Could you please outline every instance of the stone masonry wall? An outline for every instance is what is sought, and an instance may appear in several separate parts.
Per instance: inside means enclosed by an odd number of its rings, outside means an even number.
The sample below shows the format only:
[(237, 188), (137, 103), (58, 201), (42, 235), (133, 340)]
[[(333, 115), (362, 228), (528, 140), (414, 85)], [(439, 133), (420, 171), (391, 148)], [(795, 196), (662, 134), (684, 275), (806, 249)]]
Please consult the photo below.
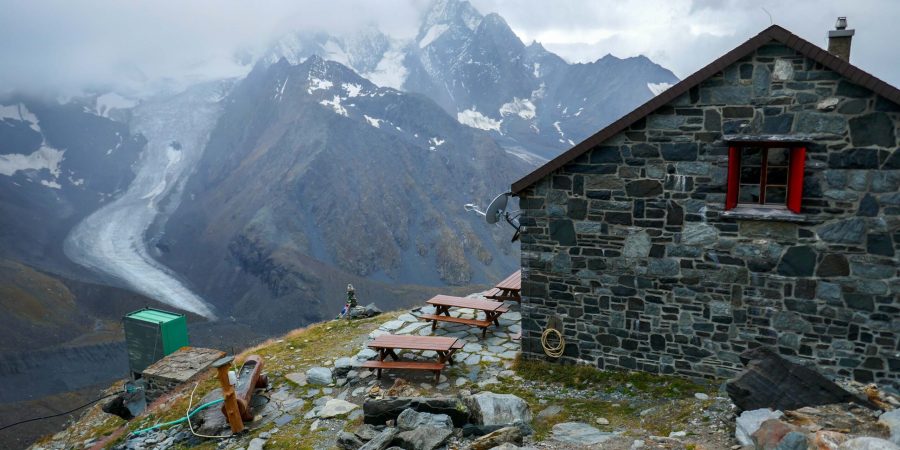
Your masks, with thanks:
[[(567, 343), (562, 361), (698, 377), (727, 377), (740, 370), (739, 353), (765, 344), (790, 357), (815, 363), (824, 374), (900, 385), (900, 153), (897, 148), (900, 107), (842, 78), (778, 43), (761, 48), (522, 192), (523, 350), (526, 357), (544, 358), (539, 337), (551, 317), (561, 318)], [(726, 217), (723, 211), (726, 186), (727, 150), (722, 134), (804, 134), (814, 139), (807, 151), (802, 214), (795, 220)]]

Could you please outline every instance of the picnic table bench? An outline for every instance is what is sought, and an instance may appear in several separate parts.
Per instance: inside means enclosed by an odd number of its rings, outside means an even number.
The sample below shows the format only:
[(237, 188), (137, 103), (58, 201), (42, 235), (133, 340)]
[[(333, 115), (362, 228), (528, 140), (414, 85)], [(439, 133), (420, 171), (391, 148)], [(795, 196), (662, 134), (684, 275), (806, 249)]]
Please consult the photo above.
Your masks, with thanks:
[[(378, 352), (379, 359), (363, 362), (362, 367), (377, 371), (377, 378), (381, 377), (382, 369), (392, 369), (425, 370), (435, 372), (435, 384), (439, 380), (441, 371), (445, 368), (446, 363), (453, 364), (452, 354), (462, 348), (465, 343), (457, 338), (436, 336), (385, 335), (381, 335), (369, 342), (367, 345)], [(435, 351), (438, 356), (438, 362), (422, 361), (401, 361), (395, 350), (398, 349)], [(394, 361), (386, 361), (389, 355)]]
[(485, 298), (501, 301), (511, 300), (521, 304), (521, 298), (520, 294), (521, 288), (521, 270), (515, 272), (499, 283), (492, 289), (485, 294)]
[[(487, 328), (492, 324), (499, 326), (498, 316), (510, 310), (501, 303), (476, 299), (450, 296), (444, 295), (438, 295), (427, 301), (427, 303), (435, 306), (436, 310), (435, 314), (423, 314), (419, 316), (420, 320), (432, 321), (432, 330), (436, 329), (438, 321), (471, 325), (482, 328), (482, 337), (486, 337)], [(452, 307), (467, 308), (485, 313), (485, 319), (469, 319), (451, 316), (449, 309)]]

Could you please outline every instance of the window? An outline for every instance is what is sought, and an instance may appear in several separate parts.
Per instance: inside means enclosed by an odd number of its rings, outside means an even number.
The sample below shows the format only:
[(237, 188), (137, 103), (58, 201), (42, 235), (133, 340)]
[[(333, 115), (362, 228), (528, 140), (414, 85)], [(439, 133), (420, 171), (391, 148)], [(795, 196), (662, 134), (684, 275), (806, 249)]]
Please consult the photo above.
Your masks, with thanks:
[(729, 210), (739, 206), (777, 208), (786, 208), (795, 213), (799, 213), (802, 196), (803, 172), (806, 152), (804, 147), (785, 147), (775, 143), (746, 143), (740, 146), (729, 147), (728, 180), (725, 209)]

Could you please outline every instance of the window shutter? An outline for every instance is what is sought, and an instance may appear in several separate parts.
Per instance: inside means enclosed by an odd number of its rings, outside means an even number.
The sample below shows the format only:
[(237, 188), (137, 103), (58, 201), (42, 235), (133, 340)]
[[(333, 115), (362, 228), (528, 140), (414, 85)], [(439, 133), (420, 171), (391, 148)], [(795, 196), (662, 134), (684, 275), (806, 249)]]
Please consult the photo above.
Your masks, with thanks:
[(727, 189), (726, 193), (725, 210), (729, 210), (736, 207), (738, 199), (740, 172), (740, 150), (736, 147), (729, 147), (728, 159)]
[(787, 196), (787, 208), (794, 213), (800, 213), (803, 190), (803, 183), (805, 160), (806, 148), (802, 147), (795, 147), (791, 149), (789, 165), (789, 172)]

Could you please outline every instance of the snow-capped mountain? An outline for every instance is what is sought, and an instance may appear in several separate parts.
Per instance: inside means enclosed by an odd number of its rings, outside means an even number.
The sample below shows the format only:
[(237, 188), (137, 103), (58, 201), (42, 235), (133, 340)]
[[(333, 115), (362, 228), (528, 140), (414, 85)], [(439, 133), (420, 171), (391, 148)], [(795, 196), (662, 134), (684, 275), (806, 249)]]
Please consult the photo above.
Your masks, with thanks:
[(183, 202), (167, 223), (162, 244), (168, 249), (161, 261), (188, 278), (203, 297), (217, 302), (222, 309), (275, 326), (296, 326), (298, 316), (302, 322), (317, 320), (335, 312), (346, 279), (375, 296), (387, 307), (402, 299), (385, 291), (399, 284), (440, 286), (486, 283), (514, 270), (517, 258), (509, 240), (513, 230), (508, 227), (488, 227), (479, 217), (464, 210), (465, 203), (481, 203), (507, 188), (514, 177), (531, 169), (527, 164), (504, 151), (487, 133), (461, 125), (434, 102), (424, 97), (375, 85), (343, 65), (313, 55), (296, 66), (283, 60), (269, 67), (257, 66), (224, 102), (226, 107), (192, 176), (185, 187)]
[(548, 158), (555, 156), (678, 81), (672, 73), (642, 56), (622, 59), (609, 55), (588, 64), (570, 64), (536, 42), (526, 45), (517, 37), (502, 17), (494, 13), (483, 15), (465, 0), (435, 0), (425, 13), (415, 39), (405, 42), (395, 41), (371, 26), (349, 37), (337, 37), (324, 34), (296, 34), (279, 41), (266, 56), (265, 60), (272, 64), (282, 57), (295, 64), (314, 54), (346, 65), (374, 83), (428, 96), (462, 124), (490, 132), (504, 147)]

